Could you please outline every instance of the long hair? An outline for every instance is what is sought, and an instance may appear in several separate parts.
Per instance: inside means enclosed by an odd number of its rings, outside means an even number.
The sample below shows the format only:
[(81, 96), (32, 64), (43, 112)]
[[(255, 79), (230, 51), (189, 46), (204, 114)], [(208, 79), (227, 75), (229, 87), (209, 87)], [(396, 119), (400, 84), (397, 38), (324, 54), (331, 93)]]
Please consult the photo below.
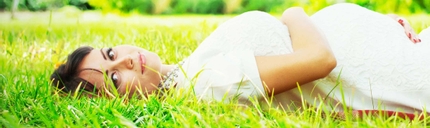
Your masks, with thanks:
[(70, 54), (67, 59), (66, 63), (59, 66), (52, 74), (50, 78), (51, 82), (52, 80), (52, 85), (56, 87), (60, 90), (67, 93), (73, 93), (77, 91), (97, 92), (97, 89), (95, 89), (94, 85), (83, 79), (79, 77), (78, 76), (79, 72), (77, 71), (80, 64), (85, 56), (89, 54), (93, 49), (92, 47), (86, 46), (82, 46), (84, 47), (80, 47)]

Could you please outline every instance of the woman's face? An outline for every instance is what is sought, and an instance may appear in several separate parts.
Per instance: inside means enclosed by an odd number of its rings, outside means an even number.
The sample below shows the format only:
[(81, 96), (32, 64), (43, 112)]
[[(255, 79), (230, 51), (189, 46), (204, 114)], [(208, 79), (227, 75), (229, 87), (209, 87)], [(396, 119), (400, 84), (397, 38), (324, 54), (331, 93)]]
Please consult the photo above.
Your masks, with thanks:
[(123, 95), (130, 91), (129, 96), (137, 91), (144, 94), (150, 93), (156, 89), (161, 79), (160, 75), (161, 67), (161, 61), (158, 55), (154, 53), (138, 47), (127, 45), (121, 45), (115, 47), (109, 48), (95, 49), (90, 52), (87, 56), (85, 56), (78, 69), (79, 73), (79, 77), (86, 80), (95, 86), (98, 90), (102, 90), (105, 92), (111, 92), (112, 89), (116, 88), (119, 94)]

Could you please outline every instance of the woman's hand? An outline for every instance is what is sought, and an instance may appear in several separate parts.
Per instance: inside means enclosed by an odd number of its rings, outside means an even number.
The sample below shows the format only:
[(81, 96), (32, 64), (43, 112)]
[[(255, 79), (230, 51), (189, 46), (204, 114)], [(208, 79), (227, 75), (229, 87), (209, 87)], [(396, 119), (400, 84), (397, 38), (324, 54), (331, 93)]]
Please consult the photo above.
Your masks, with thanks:
[(391, 17), (393, 19), (399, 23), (401, 25), (402, 25), (405, 31), (406, 36), (414, 43), (417, 43), (421, 42), (421, 38), (420, 40), (418, 36), (415, 32), (407, 20), (395, 14), (388, 14), (387, 16)]

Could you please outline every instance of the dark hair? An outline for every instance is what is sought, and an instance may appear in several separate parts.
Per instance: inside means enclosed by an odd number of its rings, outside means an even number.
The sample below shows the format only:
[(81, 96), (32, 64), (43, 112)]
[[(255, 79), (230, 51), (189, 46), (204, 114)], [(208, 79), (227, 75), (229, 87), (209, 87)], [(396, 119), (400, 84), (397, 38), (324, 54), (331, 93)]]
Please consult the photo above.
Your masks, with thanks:
[(80, 64), (84, 57), (88, 54), (93, 50), (93, 48), (89, 46), (82, 46), (84, 47), (80, 47), (73, 52), (69, 55), (65, 64), (61, 64), (52, 74), (50, 78), (51, 82), (52, 80), (52, 85), (56, 87), (62, 91), (68, 93), (73, 93), (79, 89), (81, 89), (79, 91), (97, 92), (97, 90), (94, 90), (94, 85), (83, 79), (79, 77), (78, 78), (79, 71), (77, 71)]

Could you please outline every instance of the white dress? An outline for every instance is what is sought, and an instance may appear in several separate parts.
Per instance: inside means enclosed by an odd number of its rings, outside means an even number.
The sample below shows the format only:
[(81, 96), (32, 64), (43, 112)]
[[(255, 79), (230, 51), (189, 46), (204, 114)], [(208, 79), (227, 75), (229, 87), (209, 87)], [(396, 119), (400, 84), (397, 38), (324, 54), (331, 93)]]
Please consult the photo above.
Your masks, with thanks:
[[(309, 105), (318, 106), (324, 103), (325, 109), (336, 110), (343, 110), (343, 104), (350, 109), (379, 109), (409, 112), (426, 110), (426, 106), (430, 106), (430, 59), (427, 59), (430, 54), (430, 27), (419, 34), (422, 42), (414, 45), (405, 35), (403, 28), (393, 19), (352, 4), (338, 4), (326, 8), (311, 16), (312, 21), (325, 33), (339, 65), (325, 78), (300, 86), (301, 92), (297, 88), (275, 95), (271, 105), (288, 110), (296, 110), (302, 105), (302, 101)], [(190, 57), (186, 59), (183, 68), (184, 74), (179, 75), (179, 80), (178, 88), (190, 88), (202, 99), (223, 101), (227, 102), (233, 99), (245, 104), (256, 99), (263, 99), (266, 95), (258, 71), (255, 60), (255, 56), (265, 56), (285, 54), (293, 52), (287, 26), (283, 25), (279, 20), (264, 12), (253, 11), (242, 14), (223, 23), (209, 36), (201, 44)]]

